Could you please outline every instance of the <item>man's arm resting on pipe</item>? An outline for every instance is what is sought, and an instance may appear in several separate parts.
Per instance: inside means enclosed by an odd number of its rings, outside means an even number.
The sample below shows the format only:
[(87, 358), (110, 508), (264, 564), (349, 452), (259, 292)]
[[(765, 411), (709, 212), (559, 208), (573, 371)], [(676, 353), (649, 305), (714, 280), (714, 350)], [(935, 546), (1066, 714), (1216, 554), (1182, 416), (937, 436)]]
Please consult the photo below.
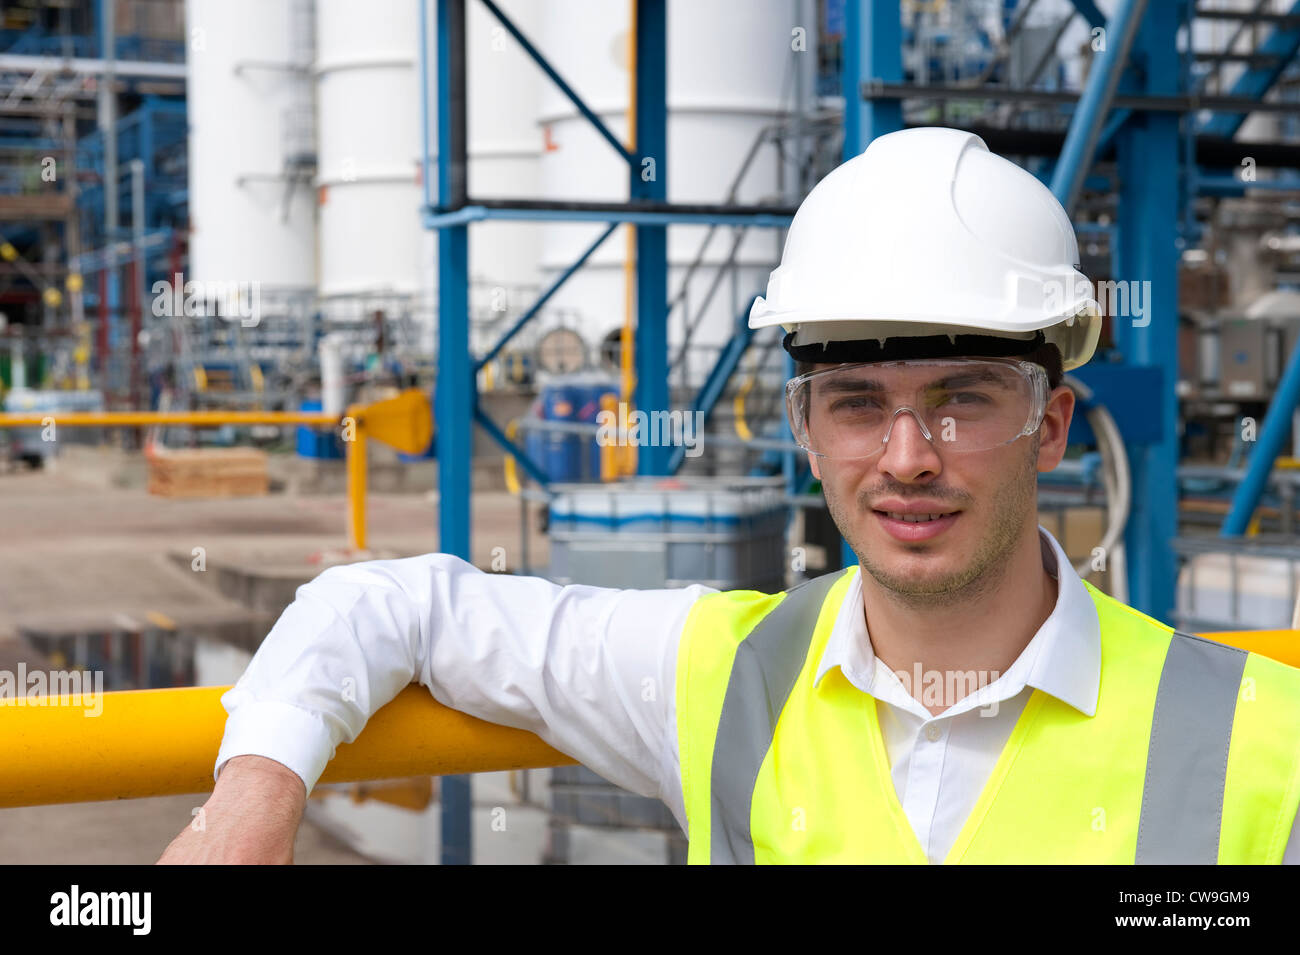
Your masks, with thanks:
[(196, 817), (170, 844), (157, 864), (292, 864), (294, 840), (303, 816), (307, 797), (303, 781), (296, 773), (271, 759), (254, 755), (231, 758), (217, 778), (213, 792)]

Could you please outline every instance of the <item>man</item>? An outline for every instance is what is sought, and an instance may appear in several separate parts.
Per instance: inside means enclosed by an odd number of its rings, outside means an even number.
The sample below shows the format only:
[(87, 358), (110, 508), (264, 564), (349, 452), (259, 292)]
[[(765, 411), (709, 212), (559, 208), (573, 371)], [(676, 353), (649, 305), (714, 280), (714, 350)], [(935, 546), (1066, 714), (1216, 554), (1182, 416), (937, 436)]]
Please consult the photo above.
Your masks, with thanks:
[(918, 129), (887, 135), (825, 178), (800, 206), (766, 296), (754, 304), (751, 327), (782, 325), (800, 373), (786, 387), (790, 424), (822, 485), (835, 522), (861, 561), (771, 597), (751, 591), (620, 591), (485, 574), (446, 554), (333, 568), (300, 590), (224, 703), (230, 712), (204, 833), (182, 830), (161, 861), (288, 861), (305, 798), (339, 742), (353, 740), (371, 714), (415, 679), (443, 703), (487, 720), (529, 729), (617, 784), (665, 800), (689, 835), (691, 862), (1296, 862), (1300, 847), (1290, 840), (1300, 797), (1300, 669), (1179, 633), (1083, 583), (1052, 536), (1036, 526), (1036, 477), (1063, 459), (1074, 400), (1060, 376), (1092, 356), (1101, 319), (1077, 268), (1077, 245), (1066, 214), (1040, 182), (960, 130)]

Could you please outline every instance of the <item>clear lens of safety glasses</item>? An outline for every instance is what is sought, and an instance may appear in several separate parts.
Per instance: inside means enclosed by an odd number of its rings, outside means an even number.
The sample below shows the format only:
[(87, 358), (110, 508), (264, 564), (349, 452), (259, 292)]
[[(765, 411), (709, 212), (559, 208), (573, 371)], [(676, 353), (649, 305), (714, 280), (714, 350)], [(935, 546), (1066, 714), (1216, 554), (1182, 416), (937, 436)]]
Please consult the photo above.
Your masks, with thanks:
[(787, 410), (796, 442), (811, 453), (830, 459), (861, 459), (881, 453), (903, 416), (910, 414), (926, 438), (939, 450), (963, 452), (988, 450), (1037, 431), (1043, 417), (1048, 390), (1045, 370), (1039, 364), (1013, 359), (977, 359), (955, 358), (850, 364), (797, 377), (786, 384)]

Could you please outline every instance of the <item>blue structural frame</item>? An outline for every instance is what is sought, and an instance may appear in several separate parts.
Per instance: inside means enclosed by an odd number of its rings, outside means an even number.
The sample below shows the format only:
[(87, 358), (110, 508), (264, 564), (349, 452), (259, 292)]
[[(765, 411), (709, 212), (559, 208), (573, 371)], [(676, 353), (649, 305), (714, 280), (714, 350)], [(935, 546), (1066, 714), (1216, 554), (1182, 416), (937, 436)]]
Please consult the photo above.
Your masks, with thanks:
[[(1120, 215), (1115, 237), (1116, 273), (1120, 281), (1152, 283), (1141, 325), (1131, 316), (1111, 316), (1113, 338), (1126, 363), (1099, 377), (1108, 387), (1098, 392), (1101, 403), (1127, 408), (1140, 407), (1146, 420), (1122, 431), (1132, 468), (1134, 495), (1125, 541), (1129, 572), (1128, 603), (1156, 617), (1167, 618), (1174, 607), (1174, 559), (1170, 544), (1177, 532), (1177, 494), (1169, 492), (1176, 487), (1177, 446), (1177, 247), (1180, 202), (1178, 113), (1122, 110), (1110, 116), (1110, 106), (1132, 54), (1145, 68), (1131, 73), (1125, 91), (1155, 96), (1180, 94), (1184, 75), (1175, 46), (1180, 10), (1176, 4), (1121, 0), (1106, 28), (1106, 46), (1089, 73), (1050, 183), (1054, 193), (1068, 211), (1073, 208), (1098, 149), (1114, 140), (1120, 168)], [(1095, 27), (1095, 8), (1074, 4)], [(1085, 381), (1093, 377), (1087, 367), (1076, 374)]]
[[(636, 150), (628, 151), (552, 65), (492, 0), (480, 0), (629, 166), (629, 201), (624, 204), (557, 204), (476, 202), (466, 194), (465, 66), (464, 57), (465, 0), (418, 0), (420, 13), (421, 126), (423, 134), (424, 226), (438, 230), (439, 318), (438, 327), (438, 371), (434, 407), (438, 431), (439, 545), (441, 551), (471, 560), (471, 457), (473, 424), (477, 422), (491, 438), (517, 458), (528, 475), (545, 485), (547, 476), (485, 413), (477, 401), (477, 373), (543, 306), (621, 222), (636, 225), (637, 310), (634, 401), (646, 410), (669, 409), (667, 321), (669, 307), (666, 226), (673, 223), (718, 224), (781, 227), (789, 225), (792, 210), (764, 207), (679, 208), (667, 203), (667, 0), (639, 0), (636, 9)], [(476, 358), (469, 352), (468, 226), (486, 219), (604, 221), (610, 226), (525, 312), (484, 357)], [(442, 862), (466, 863), (471, 859), (469, 778), (442, 778)], [(430, 124), (429, 3), (436, 8), (438, 135), (436, 174), (428, 150)], [(744, 348), (725, 350), (692, 407), (711, 407)], [(670, 447), (643, 447), (637, 455), (640, 475), (668, 475), (680, 464)], [(432, 182), (438, 183), (435, 203)]]

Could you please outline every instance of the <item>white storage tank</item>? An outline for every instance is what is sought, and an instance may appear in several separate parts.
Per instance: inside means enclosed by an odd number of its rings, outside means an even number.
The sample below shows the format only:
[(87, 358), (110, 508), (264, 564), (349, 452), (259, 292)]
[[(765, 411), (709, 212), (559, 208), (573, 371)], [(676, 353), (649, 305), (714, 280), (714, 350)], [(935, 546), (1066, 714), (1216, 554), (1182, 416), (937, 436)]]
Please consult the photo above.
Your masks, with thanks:
[(304, 107), (302, 71), (294, 69), (294, 0), (187, 0), (189, 165), (190, 243), (191, 278), (210, 283), (259, 282), (263, 303), (273, 291), (310, 291), (315, 284), (315, 198), (309, 182), (291, 183), (291, 154)]
[(362, 6), (348, 0), (317, 0), (315, 69), (318, 125), (318, 161), (317, 178), (320, 224), (320, 293), (322, 297), (373, 295), (414, 296), (420, 289), (422, 227), (419, 218), (421, 191), (419, 183), (420, 143), (418, 61), (419, 16), (415, 0), (379, 0)]
[[(417, 314), (428, 315), (436, 308), (436, 233), (424, 229), (420, 217), (423, 195), (420, 138), (419, 6), (414, 0), (378, 0), (363, 10), (346, 0), (318, 0), (316, 78), (319, 115), (320, 293), (335, 314), (364, 314), (346, 302), (418, 296)], [(537, 166), (541, 145), (536, 113), (541, 74), (524, 52), (480, 3), (467, 4), (466, 73), (468, 100), (469, 191), (472, 196), (534, 196), (537, 192)], [(537, 290), (538, 225), (514, 222), (492, 222), (473, 225), (469, 231), (472, 313), (481, 318), (504, 303), (525, 307)], [(436, 19), (431, 9), (428, 20), (431, 197), (437, 202)], [(540, 13), (538, 4), (516, 0), (501, 6), (526, 35), (535, 36)]]
[[(740, 5), (721, 0), (673, 0), (668, 8), (668, 199), (674, 203), (722, 202), (758, 132), (787, 113), (793, 101), (787, 85), (797, 57), (815, 57), (815, 23), (797, 23), (791, 0), (757, 0)], [(621, 141), (626, 142), (629, 81), (627, 58), (628, 5), (600, 0), (558, 0), (545, 4), (541, 49), (560, 60), (562, 74)], [(541, 187), (544, 198), (626, 200), (628, 172), (625, 163), (551, 83), (542, 87), (541, 117), (545, 145), (541, 161)], [(620, 228), (563, 288), (554, 303), (575, 313), (578, 330), (593, 343), (623, 323), (625, 311), (624, 263), (628, 243)], [(692, 342), (718, 347), (732, 334), (735, 311), (765, 287), (768, 274), (780, 258), (779, 231), (752, 228), (740, 246), (735, 304), (730, 279), (722, 285)], [(603, 224), (548, 224), (542, 246), (542, 269), (549, 276), (567, 267), (602, 230)], [(744, 180), (735, 202), (747, 204), (779, 200), (782, 182), (774, 148), (766, 147)], [(668, 231), (669, 295), (673, 297), (707, 230), (704, 226), (672, 226)], [(688, 293), (693, 316), (716, 272), (708, 266), (724, 262), (733, 240), (731, 227), (717, 229)], [(681, 310), (674, 313), (669, 326), (670, 359), (683, 337)], [(701, 349), (692, 356), (696, 381), (717, 354)], [(792, 30), (805, 27), (808, 53), (792, 52)]]

